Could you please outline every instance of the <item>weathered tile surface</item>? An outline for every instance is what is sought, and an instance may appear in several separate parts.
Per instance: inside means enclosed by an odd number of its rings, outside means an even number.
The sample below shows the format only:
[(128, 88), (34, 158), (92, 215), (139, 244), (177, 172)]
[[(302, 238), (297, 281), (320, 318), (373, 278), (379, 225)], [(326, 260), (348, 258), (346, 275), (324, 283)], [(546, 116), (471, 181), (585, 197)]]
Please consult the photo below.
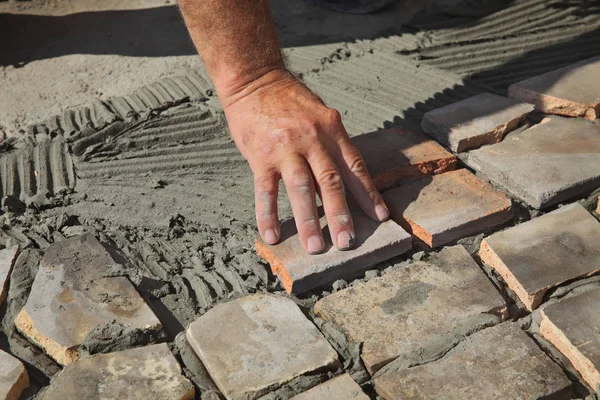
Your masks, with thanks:
[(596, 289), (555, 303), (541, 309), (542, 319), (540, 325), (540, 333), (570, 360), (573, 365), (581, 374), (584, 380), (593, 388), (600, 392), (600, 290)]
[(27, 302), (15, 320), (16, 328), (63, 366), (79, 358), (78, 348), (92, 329), (98, 325), (107, 323), (114, 320), (131, 328), (146, 331), (162, 331), (161, 323), (137, 292), (131, 282), (126, 277), (102, 277), (109, 272), (110, 267), (121, 262), (119, 256), (91, 235), (87, 234), (68, 239), (54, 244), (48, 248), (41, 262)]
[(418, 350), (426, 343), (437, 337), (452, 333), (458, 323), (483, 313), (492, 313), (504, 316), (506, 302), (462, 246), (446, 248), (426, 262), (416, 262), (405, 267), (396, 268), (382, 276), (329, 295), (315, 304), (315, 313), (324, 319), (330, 321), (344, 333), (350, 341), (363, 344), (361, 357), (369, 372), (373, 373), (397, 357)]
[(475, 234), (504, 223), (512, 218), (511, 201), (503, 194), (465, 169), (461, 169), (430, 177), (424, 177), (418, 180), (393, 189), (384, 193), (384, 199), (389, 207), (392, 218), (415, 236), (422, 240), (430, 246), (435, 247), (443, 245), (463, 237)]
[(219, 304), (190, 325), (186, 333), (188, 341), (203, 363), (214, 381), (227, 399), (255, 399), (299, 376), (319, 370), (335, 369), (338, 365), (337, 354), (319, 331), (302, 313), (291, 299), (269, 294), (255, 294), (231, 302)]
[(169, 349), (167, 344), (157, 344), (144, 347), (136, 348), (123, 351), (97, 355), (87, 359), (77, 361), (69, 365), (54, 378), (51, 385), (44, 396), (44, 400), (84, 399), (89, 400), (121, 399), (144, 400), (194, 400), (195, 389), (191, 382), (182, 375), (181, 368)]
[(482, 260), (496, 270), (529, 310), (538, 308), (547, 290), (569, 280), (590, 275), (600, 270), (600, 223), (578, 203), (574, 203), (529, 221), (490, 236), (483, 240), (479, 254)]
[(537, 109), (546, 113), (577, 117), (584, 117), (591, 120), (600, 118), (600, 82), (597, 78), (600, 74), (600, 56), (590, 59), (513, 84), (509, 88), (509, 96), (517, 99), (535, 104)]
[(344, 374), (321, 384), (311, 389), (292, 398), (291, 400), (369, 400), (369, 397), (365, 394), (357, 383), (348, 374)]
[(354, 137), (352, 141), (363, 157), (375, 184), (380, 189), (391, 186), (398, 180), (415, 178), (424, 175), (436, 174), (455, 169), (458, 161), (455, 156), (447, 151), (436, 142), (422, 134), (406, 129), (394, 128), (369, 133)]
[(569, 398), (569, 388), (571, 383), (561, 370), (519, 327), (512, 323), (504, 323), (473, 334), (467, 338), (440, 360), (419, 366), (389, 373), (375, 379), (375, 386), (377, 393), (387, 400), (414, 399), (437, 399), (476, 400)]
[(596, 188), (600, 185), (600, 126), (581, 120), (568, 119), (557, 117), (551, 117), (539, 124), (519, 134), (509, 135), (503, 142), (469, 152), (468, 164), (535, 208), (545, 208)]
[(526, 115), (534, 109), (533, 105), (525, 103), (490, 93), (483, 93), (445, 107), (427, 112), (424, 116), (421, 125), (424, 130), (441, 143), (456, 152), (461, 152), (501, 141), (507, 133), (517, 128)]
[(332, 245), (325, 217), (321, 218), (326, 247), (326, 251), (317, 255), (308, 255), (302, 246), (293, 219), (287, 221), (281, 225), (281, 241), (275, 245), (267, 245), (257, 239), (256, 248), (259, 255), (268, 261), (274, 274), (278, 275), (288, 292), (300, 293), (334, 281), (338, 279), (348, 279), (353, 277), (377, 263), (406, 252), (412, 247), (412, 240), (409, 234), (391, 220), (381, 223), (371, 220), (356, 206), (351, 205), (350, 209), (354, 224), (356, 239), (355, 248), (342, 252)]
[(21, 394), (29, 385), (29, 377), (23, 365), (18, 359), (7, 353), (1, 350), (0, 351), (0, 399), (7, 400), (18, 400)]
[(8, 282), (12, 268), (13, 263), (17, 255), (19, 248), (18, 246), (14, 246), (1, 250), (0, 251), (0, 306), (6, 298), (8, 287)]

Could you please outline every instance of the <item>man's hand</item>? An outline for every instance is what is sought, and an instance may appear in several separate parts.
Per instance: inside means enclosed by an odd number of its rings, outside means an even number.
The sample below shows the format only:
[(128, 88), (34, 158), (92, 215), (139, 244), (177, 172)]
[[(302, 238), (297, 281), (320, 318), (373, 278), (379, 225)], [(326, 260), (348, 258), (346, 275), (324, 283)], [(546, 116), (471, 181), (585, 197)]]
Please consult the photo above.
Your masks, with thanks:
[(307, 252), (315, 254), (322, 252), (325, 247), (317, 212), (316, 193), (320, 196), (327, 219), (332, 241), (341, 250), (353, 248), (355, 235), (351, 217), (346, 204), (344, 186), (345, 182), (364, 211), (373, 219), (382, 221), (388, 218), (388, 211), (368, 172), (363, 159), (351, 143), (337, 111), (325, 106), (321, 99), (284, 69), (276, 69), (259, 78), (231, 98), (221, 99), (233, 137), (238, 147), (249, 162), (254, 174), (257, 224), (261, 235), (265, 243), (274, 244), (279, 240), (280, 228), (277, 212), (278, 182), (283, 179), (292, 208), (301, 241)]
[(326, 107), (320, 99), (286, 70), (273, 24), (270, 19), (268, 0), (179, 0), (180, 7), (190, 33), (214, 84), (236, 143), (249, 162), (255, 176), (256, 211), (259, 230), (264, 241), (273, 245), (279, 240), (280, 230), (277, 212), (278, 181), (283, 178), (290, 200), (301, 240), (305, 249), (311, 253), (323, 252), (324, 246), (316, 205), (316, 192), (321, 196), (333, 243), (340, 249), (350, 249), (354, 243), (354, 230), (345, 197), (344, 180), (364, 211), (374, 220), (386, 220), (389, 213), (380, 195), (374, 186), (361, 157), (351, 143), (336, 111)]

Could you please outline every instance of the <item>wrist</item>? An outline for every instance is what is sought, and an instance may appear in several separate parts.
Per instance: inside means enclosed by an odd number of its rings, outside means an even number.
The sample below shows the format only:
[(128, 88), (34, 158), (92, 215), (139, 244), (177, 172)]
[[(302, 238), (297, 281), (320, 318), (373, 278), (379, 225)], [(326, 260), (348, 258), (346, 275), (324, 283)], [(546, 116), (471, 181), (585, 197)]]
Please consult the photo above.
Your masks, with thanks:
[(267, 88), (288, 83), (298, 82), (294, 76), (282, 63), (269, 66), (245, 74), (234, 76), (215, 82), (215, 87), (223, 108), (227, 107), (255, 92)]

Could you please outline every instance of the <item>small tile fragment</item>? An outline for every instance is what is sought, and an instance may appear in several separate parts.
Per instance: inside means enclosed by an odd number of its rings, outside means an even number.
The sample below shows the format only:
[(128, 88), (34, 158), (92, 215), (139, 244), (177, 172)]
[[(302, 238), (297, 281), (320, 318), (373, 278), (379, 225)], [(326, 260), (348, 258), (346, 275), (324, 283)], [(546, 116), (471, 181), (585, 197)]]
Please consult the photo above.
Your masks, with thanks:
[(320, 219), (326, 246), (325, 252), (317, 255), (309, 255), (302, 246), (293, 219), (284, 222), (281, 226), (281, 241), (275, 245), (266, 245), (260, 239), (256, 239), (256, 248), (259, 255), (269, 263), (274, 274), (278, 275), (284, 287), (288, 293), (301, 293), (320, 286), (333, 282), (338, 279), (351, 279), (378, 263), (406, 252), (412, 247), (412, 239), (410, 235), (394, 222), (390, 220), (382, 223), (371, 220), (355, 205), (351, 203), (350, 208), (355, 230), (355, 246), (352, 250), (341, 251), (332, 245), (325, 216)]
[(586, 121), (551, 117), (541, 123), (518, 134), (510, 135), (500, 143), (484, 147), (470, 152), (467, 162), (471, 167), (505, 188), (512, 194), (537, 209), (543, 209), (600, 187), (600, 126)]
[(6, 298), (8, 289), (9, 278), (11, 273), (13, 264), (17, 256), (19, 249), (18, 245), (14, 246), (0, 250), (0, 306)]
[(260, 293), (217, 305), (190, 325), (186, 332), (186, 338), (203, 363), (216, 384), (227, 399), (255, 399), (281, 386), (297, 377), (317, 371), (335, 370), (339, 365), (337, 354), (322, 334), (304, 315), (293, 301), (286, 297)]
[(419, 351), (423, 345), (443, 336), (452, 334), (458, 324), (463, 323), (484, 313), (489, 313), (504, 317), (506, 309), (505, 301), (468, 253), (461, 245), (443, 249), (439, 254), (435, 254), (426, 262), (420, 261), (401, 268), (396, 268), (367, 282), (358, 284), (325, 297), (315, 304), (314, 311), (320, 317), (331, 322), (342, 331), (352, 343), (362, 343), (361, 358), (368, 371), (372, 374), (397, 357)]
[(426, 175), (438, 174), (455, 169), (457, 164), (456, 157), (430, 138), (420, 133), (406, 129), (394, 128), (372, 132), (353, 137), (352, 141), (363, 157), (373, 180), (379, 190), (393, 185), (400, 180), (410, 179)]
[(469, 400), (525, 399), (570, 398), (571, 383), (559, 366), (550, 359), (516, 324), (507, 322), (478, 332), (466, 338), (440, 360), (411, 368), (387, 373), (375, 379), (375, 387), (378, 394), (387, 400), (411, 399), (415, 400), (428, 399)]
[(600, 290), (595, 289), (544, 307), (540, 310), (542, 317), (540, 324), (540, 334), (566, 356), (578, 371), (589, 386), (600, 392), (600, 314), (598, 310), (600, 306)]
[(598, 244), (600, 237), (600, 224), (580, 203), (574, 203), (529, 221), (490, 236), (482, 241), (479, 253), (481, 260), (491, 266), (504, 280), (529, 310), (533, 310), (541, 304), (544, 295), (549, 289), (570, 280), (588, 276), (600, 271), (600, 248)]
[(20, 398), (21, 394), (29, 385), (29, 378), (24, 366), (19, 360), (8, 353), (0, 350), (0, 399), (7, 400), (17, 400)]
[(14, 321), (17, 329), (61, 365), (66, 365), (78, 359), (79, 353), (78, 349), (88, 335), (96, 326), (115, 321), (126, 326), (132, 330), (137, 329), (147, 333), (163, 331), (160, 322), (126, 277), (103, 277), (110, 274), (110, 269), (124, 262), (116, 252), (100, 243), (96, 238), (88, 233), (55, 243), (47, 249), (42, 259), (27, 302)]
[(65, 367), (53, 380), (51, 385), (44, 395), (44, 400), (84, 399), (89, 400), (120, 399), (143, 400), (194, 400), (195, 391), (194, 387), (190, 381), (182, 375), (181, 367), (169, 349), (167, 344), (163, 343), (122, 351), (97, 355), (87, 359), (74, 362)]
[(534, 109), (533, 105), (490, 93), (483, 93), (475, 96), (429, 112), (425, 113), (421, 125), (425, 131), (445, 146), (456, 152), (460, 152), (499, 142), (503, 139), (505, 135), (518, 127), (520, 122)]
[(590, 120), (600, 119), (600, 81), (596, 78), (600, 73), (600, 57), (595, 57), (510, 85), (508, 92), (509, 96), (527, 102), (535, 104), (536, 109), (545, 113), (574, 117), (584, 117)]
[(465, 169), (461, 169), (430, 177), (424, 177), (418, 180), (387, 191), (383, 195), (384, 199), (390, 210), (392, 218), (412, 234), (432, 247), (438, 247), (466, 236), (473, 235), (502, 224), (511, 219), (513, 214), (510, 199), (487, 183)]
[(365, 394), (357, 383), (347, 374), (343, 374), (294, 397), (290, 400), (369, 400), (369, 397)]

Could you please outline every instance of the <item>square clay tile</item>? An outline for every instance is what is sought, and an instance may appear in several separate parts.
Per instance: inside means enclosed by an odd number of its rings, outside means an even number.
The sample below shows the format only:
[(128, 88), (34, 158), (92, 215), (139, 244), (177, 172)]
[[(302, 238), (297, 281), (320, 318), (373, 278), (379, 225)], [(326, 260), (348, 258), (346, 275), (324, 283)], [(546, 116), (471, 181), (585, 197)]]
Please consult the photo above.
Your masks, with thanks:
[(478, 95), (426, 113), (423, 118), (421, 125), (424, 130), (441, 143), (456, 152), (460, 152), (499, 142), (503, 139), (505, 135), (518, 127), (520, 122), (534, 109), (533, 105), (521, 102), (494, 94), (488, 93), (483, 93)]
[(545, 293), (550, 289), (570, 280), (588, 276), (600, 271), (600, 224), (581, 204), (575, 203), (534, 219), (489, 236), (482, 241), (479, 253), (481, 260), (491, 266), (504, 280), (529, 310), (537, 308), (542, 302)]
[(379, 190), (394, 185), (397, 181), (419, 177), (423, 175), (430, 175), (437, 174), (455, 169), (457, 164), (457, 158), (434, 141), (422, 134), (406, 129), (394, 128), (369, 133), (353, 137), (352, 141), (363, 157), (374, 182)]
[(600, 56), (570, 65), (511, 85), (507, 91), (510, 97), (535, 104), (537, 110), (547, 113), (573, 117), (584, 117), (590, 120), (600, 119), (600, 78)]
[(412, 238), (408, 233), (393, 221), (375, 222), (368, 217), (352, 201), (349, 205), (355, 229), (355, 245), (352, 249), (343, 251), (339, 250), (332, 244), (327, 226), (326, 218), (322, 216), (321, 221), (326, 248), (322, 254), (312, 255), (308, 254), (302, 247), (293, 218), (281, 224), (281, 238), (279, 243), (275, 245), (264, 244), (260, 239), (256, 239), (256, 247), (258, 254), (270, 264), (272, 272), (279, 276), (285, 289), (289, 293), (301, 293), (332, 282), (338, 279), (351, 279), (378, 263), (406, 252), (412, 248)]
[(465, 169), (461, 169), (434, 176), (428, 176), (385, 192), (383, 196), (389, 208), (393, 219), (415, 236), (432, 247), (438, 247), (464, 237), (476, 234), (498, 226), (510, 220), (513, 214), (510, 199), (487, 183)]

